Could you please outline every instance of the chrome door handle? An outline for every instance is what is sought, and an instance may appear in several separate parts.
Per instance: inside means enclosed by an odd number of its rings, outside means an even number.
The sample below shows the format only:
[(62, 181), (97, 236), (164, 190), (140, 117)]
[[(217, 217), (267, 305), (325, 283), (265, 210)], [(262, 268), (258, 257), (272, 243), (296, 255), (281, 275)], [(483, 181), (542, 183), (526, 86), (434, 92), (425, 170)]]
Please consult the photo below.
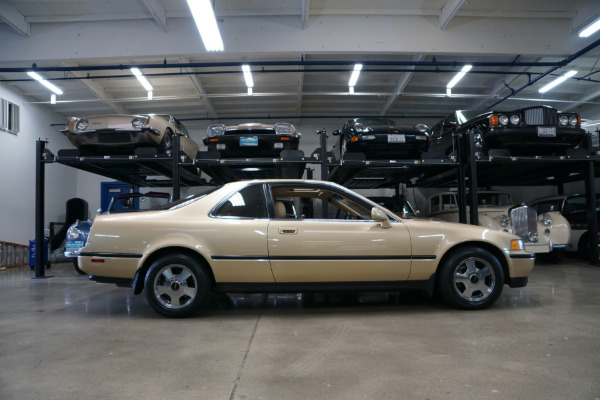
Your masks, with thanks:
[(279, 233), (282, 234), (297, 234), (298, 232), (297, 228), (291, 227), (280, 227), (279, 229)]

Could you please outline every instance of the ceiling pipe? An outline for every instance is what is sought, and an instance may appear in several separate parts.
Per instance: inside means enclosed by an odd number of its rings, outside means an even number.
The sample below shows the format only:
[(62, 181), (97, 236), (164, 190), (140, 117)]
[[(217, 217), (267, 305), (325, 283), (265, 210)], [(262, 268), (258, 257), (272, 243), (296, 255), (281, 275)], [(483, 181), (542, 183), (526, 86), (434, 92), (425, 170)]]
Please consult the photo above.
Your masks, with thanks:
[[(511, 90), (510, 94), (499, 100), (486, 108), (486, 109), (490, 109), (501, 103), (506, 100), (512, 97), (524, 89), (534, 84), (545, 77), (551, 74), (560, 68), (564, 67), (576, 59), (580, 57), (586, 53), (600, 45), (600, 39), (595, 41), (581, 50), (567, 58), (557, 63), (557, 65), (551, 68), (526, 84), (520, 88), (516, 90)], [(577, 78), (571, 78), (574, 79), (579, 79)]]

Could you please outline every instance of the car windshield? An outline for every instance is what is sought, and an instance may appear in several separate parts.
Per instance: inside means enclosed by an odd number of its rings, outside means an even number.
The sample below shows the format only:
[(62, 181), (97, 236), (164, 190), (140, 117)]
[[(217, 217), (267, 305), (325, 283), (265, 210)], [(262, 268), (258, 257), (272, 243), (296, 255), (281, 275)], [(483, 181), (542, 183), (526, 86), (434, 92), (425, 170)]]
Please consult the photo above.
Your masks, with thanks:
[(505, 206), (512, 205), (512, 200), (511, 202), (510, 194), (506, 193), (478, 193), (478, 205), (483, 206)]
[(356, 123), (360, 123), (366, 126), (378, 126), (393, 127), (395, 126), (395, 122), (391, 120), (387, 119), (366, 119), (360, 118), (355, 121)]

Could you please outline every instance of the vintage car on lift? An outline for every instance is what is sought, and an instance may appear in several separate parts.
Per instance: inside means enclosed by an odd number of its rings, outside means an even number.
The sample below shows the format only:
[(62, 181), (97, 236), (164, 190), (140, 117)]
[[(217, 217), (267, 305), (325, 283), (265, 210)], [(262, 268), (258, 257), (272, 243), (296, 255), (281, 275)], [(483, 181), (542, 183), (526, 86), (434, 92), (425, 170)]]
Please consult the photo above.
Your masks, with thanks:
[[(121, 193), (113, 197), (108, 206), (106, 211), (98, 210), (98, 214), (109, 214), (129, 212), (135, 212), (151, 210), (162, 206), (172, 201), (171, 193), (163, 192), (151, 192), (144, 193), (137, 192), (127, 193)], [(65, 257), (72, 259), (76, 271), (82, 274), (86, 274), (78, 268), (77, 252), (84, 247), (87, 241), (92, 221), (88, 220), (84, 221), (77, 221), (71, 225), (67, 231), (66, 238)]]
[[(509, 193), (497, 191), (478, 191), (478, 219), (479, 225), (516, 234), (523, 239), (526, 250), (539, 254), (548, 262), (558, 262), (562, 258), (565, 248), (570, 247), (571, 228), (569, 223), (559, 212), (551, 211), (538, 215), (534, 208), (523, 205), (519, 206), (513, 204)], [(454, 222), (459, 222), (458, 197), (457, 192), (442, 192), (428, 198), (425, 213), (429, 218), (438, 218), (445, 221)], [(469, 196), (467, 196), (467, 221), (470, 221), (469, 214)]]
[[(568, 220), (571, 226), (571, 238), (570, 243), (573, 250), (577, 251), (579, 255), (586, 258), (590, 256), (589, 237), (589, 221), (587, 215), (587, 200), (585, 194), (563, 194), (565, 195), (550, 196), (536, 199), (531, 201), (531, 205), (538, 213), (559, 212)], [(600, 196), (596, 193), (596, 209), (598, 221), (600, 224)]]
[(282, 150), (298, 150), (301, 135), (292, 124), (286, 123), (265, 124), (261, 123), (245, 123), (236, 125), (212, 124), (207, 129), (207, 135), (203, 140), (209, 151), (219, 151), (222, 158), (229, 157), (247, 158), (258, 157), (278, 157)]
[(189, 157), (195, 157), (199, 147), (190, 137), (184, 125), (171, 115), (148, 114), (144, 115), (123, 115), (116, 114), (85, 117), (68, 117), (65, 129), (61, 131), (75, 147), (79, 149), (81, 155), (96, 155), (133, 154), (134, 148), (147, 147), (157, 148), (157, 154), (163, 154), (172, 147), (173, 134), (178, 134), (180, 138), (180, 150), (184, 151)]
[(455, 151), (455, 137), (461, 134), (465, 137), (472, 131), (475, 151), (488, 155), (489, 149), (501, 149), (508, 150), (511, 156), (534, 156), (565, 155), (567, 150), (578, 146), (586, 148), (588, 134), (581, 127), (581, 118), (579, 114), (570, 112), (564, 113), (547, 106), (535, 106), (516, 110), (503, 112), (486, 110), (482, 111), (474, 111), (462, 110), (456, 111), (435, 125), (431, 130), (431, 143), (429, 151), (449, 155)]
[(341, 130), (336, 130), (331, 133), (335, 136), (339, 136), (339, 143), (334, 148), (334, 154), (339, 160), (343, 160), (346, 153), (364, 153), (367, 158), (414, 159), (420, 158), (421, 154), (429, 149), (429, 128), (423, 124), (418, 124), (413, 127), (409, 126), (399, 126), (392, 119), (378, 118), (356, 118), (346, 122)]
[[(437, 292), (450, 306), (466, 309), (482, 309), (497, 301), (505, 283), (512, 287), (525, 287), (536, 256), (525, 250), (521, 238), (509, 233), (481, 227), (418, 219), (406, 219), (382, 208), (364, 197), (334, 183), (309, 180), (257, 180), (233, 182), (204, 193), (181, 199), (158, 210), (129, 214), (98, 215), (92, 225), (87, 244), (79, 253), (79, 266), (95, 281), (132, 287), (136, 295), (144, 291), (148, 302), (158, 313), (170, 317), (191, 316), (205, 304), (211, 291), (230, 292), (289, 292), (346, 290), (363, 291), (423, 290), (429, 293)], [(290, 213), (284, 202), (293, 203), (297, 212)]]

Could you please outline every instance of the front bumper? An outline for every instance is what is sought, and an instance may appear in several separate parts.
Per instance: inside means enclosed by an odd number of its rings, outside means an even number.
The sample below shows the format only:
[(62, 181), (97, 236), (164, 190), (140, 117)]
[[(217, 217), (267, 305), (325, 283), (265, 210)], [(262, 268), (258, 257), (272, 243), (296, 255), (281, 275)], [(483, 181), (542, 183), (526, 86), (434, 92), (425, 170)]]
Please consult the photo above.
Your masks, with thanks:
[(161, 132), (153, 128), (149, 127), (148, 128), (132, 129), (123, 130), (119, 129), (106, 129), (79, 131), (61, 130), (73, 145), (79, 148), (84, 147), (115, 148), (125, 146), (137, 147), (140, 146), (155, 146), (159, 144), (162, 139)]
[[(395, 158), (412, 158), (419, 157), (422, 152), (426, 152), (429, 147), (429, 141), (425, 139), (416, 139), (415, 134), (397, 134), (392, 134), (359, 135), (355, 141), (347, 141), (346, 148), (348, 152), (362, 152), (366, 155), (373, 156)], [(404, 136), (404, 142), (390, 142), (389, 136)], [(369, 136), (373, 138), (368, 139)]]
[(250, 133), (249, 134), (233, 135), (223, 135), (204, 138), (203, 143), (207, 146), (209, 151), (219, 151), (222, 157), (249, 157), (272, 156), (278, 156), (282, 150), (297, 150), (299, 145), (299, 137), (286, 135), (268, 134), (270, 135), (254, 135)]
[(556, 127), (556, 136), (539, 136), (537, 126), (527, 126), (518, 128), (491, 128), (483, 134), (484, 145), (489, 149), (507, 149), (511, 151), (511, 155), (533, 156), (538, 155), (564, 155), (567, 149), (575, 147), (581, 144), (586, 134), (584, 129), (573, 127)]

